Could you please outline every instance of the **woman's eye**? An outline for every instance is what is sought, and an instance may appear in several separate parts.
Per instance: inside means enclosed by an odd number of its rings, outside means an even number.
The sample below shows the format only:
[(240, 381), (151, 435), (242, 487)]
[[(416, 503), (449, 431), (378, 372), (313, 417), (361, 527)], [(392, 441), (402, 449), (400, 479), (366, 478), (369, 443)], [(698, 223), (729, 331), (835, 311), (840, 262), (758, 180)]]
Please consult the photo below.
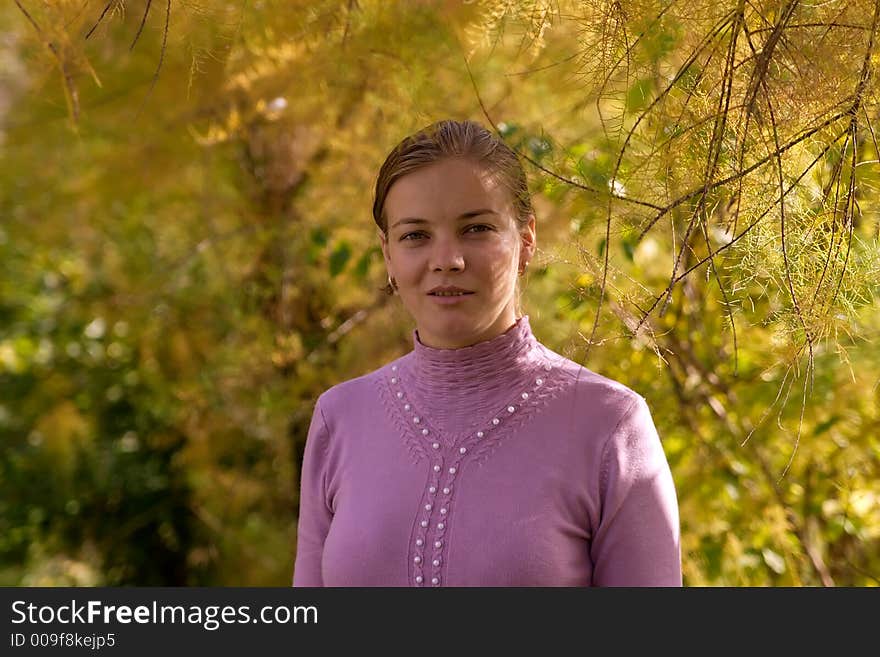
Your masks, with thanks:
[[(483, 232), (492, 230), (492, 226), (482, 225), (470, 225), (466, 230), (466, 232), (476, 228), (483, 229), (475, 232)], [(403, 235), (400, 239), (402, 241), (413, 241), (409, 238), (425, 235), (423, 232), (412, 232)]]

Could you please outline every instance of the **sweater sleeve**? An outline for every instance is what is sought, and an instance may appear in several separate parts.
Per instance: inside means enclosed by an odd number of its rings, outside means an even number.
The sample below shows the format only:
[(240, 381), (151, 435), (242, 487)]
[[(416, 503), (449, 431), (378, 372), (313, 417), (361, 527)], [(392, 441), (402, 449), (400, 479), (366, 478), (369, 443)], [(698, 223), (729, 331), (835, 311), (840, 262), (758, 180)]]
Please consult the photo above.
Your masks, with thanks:
[(320, 406), (320, 398), (315, 407), (308, 432), (301, 469), (298, 526), (296, 542), (296, 553), (292, 583), (294, 587), (323, 587), (322, 568), (322, 559), (324, 542), (328, 533), (333, 515), (326, 496), (326, 466), (328, 455), (329, 433)]
[(593, 562), (593, 584), (599, 586), (682, 586), (678, 505), (672, 475), (646, 401), (640, 395), (629, 407), (604, 445), (600, 471), (601, 514), (590, 548)]

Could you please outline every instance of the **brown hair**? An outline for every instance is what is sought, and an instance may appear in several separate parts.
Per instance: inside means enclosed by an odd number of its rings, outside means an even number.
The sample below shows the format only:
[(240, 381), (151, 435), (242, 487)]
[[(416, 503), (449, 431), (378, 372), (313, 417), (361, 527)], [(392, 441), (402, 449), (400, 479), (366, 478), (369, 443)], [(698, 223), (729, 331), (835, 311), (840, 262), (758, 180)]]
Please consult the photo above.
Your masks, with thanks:
[[(457, 121), (450, 118), (431, 124), (406, 137), (389, 153), (378, 174), (372, 211), (374, 220), (387, 239), (388, 226), (384, 208), (386, 197), (393, 184), (402, 177), (417, 170), (446, 158), (462, 157), (473, 161), (486, 171), (511, 192), (517, 222), (522, 227), (528, 224), (529, 219), (534, 213), (525, 173), (517, 154), (501, 140), (479, 123), (471, 120)], [(394, 290), (390, 283), (383, 288), (388, 295), (393, 294)], [(517, 281), (517, 299), (519, 295), (519, 281)]]

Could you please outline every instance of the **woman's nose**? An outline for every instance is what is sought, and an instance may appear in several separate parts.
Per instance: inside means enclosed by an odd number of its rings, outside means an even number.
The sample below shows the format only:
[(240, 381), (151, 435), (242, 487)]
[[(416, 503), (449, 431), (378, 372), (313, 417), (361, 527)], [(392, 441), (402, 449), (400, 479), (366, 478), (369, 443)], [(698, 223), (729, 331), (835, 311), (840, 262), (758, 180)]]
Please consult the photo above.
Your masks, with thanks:
[(443, 240), (439, 239), (435, 242), (431, 257), (431, 263), (432, 269), (437, 270), (449, 269), (452, 270), (459, 270), (464, 268), (464, 256), (462, 250), (455, 240)]

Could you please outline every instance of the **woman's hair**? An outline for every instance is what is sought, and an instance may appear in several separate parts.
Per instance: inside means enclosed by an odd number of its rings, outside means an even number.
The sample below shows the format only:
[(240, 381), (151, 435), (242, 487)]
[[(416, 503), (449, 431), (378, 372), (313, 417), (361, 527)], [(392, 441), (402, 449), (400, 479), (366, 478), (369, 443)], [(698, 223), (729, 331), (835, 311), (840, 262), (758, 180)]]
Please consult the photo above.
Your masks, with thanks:
[[(379, 172), (376, 183), (373, 210), (374, 221), (387, 238), (388, 226), (384, 205), (388, 193), (393, 184), (402, 177), (419, 169), (447, 158), (460, 157), (473, 161), (510, 192), (515, 211), (515, 218), (521, 229), (526, 225), (534, 212), (524, 170), (515, 152), (502, 141), (479, 123), (471, 120), (459, 121), (447, 119), (433, 123), (404, 138), (388, 155)], [(393, 294), (394, 289), (387, 283), (384, 289), (386, 293)], [(517, 297), (519, 297), (519, 282), (517, 282)]]

